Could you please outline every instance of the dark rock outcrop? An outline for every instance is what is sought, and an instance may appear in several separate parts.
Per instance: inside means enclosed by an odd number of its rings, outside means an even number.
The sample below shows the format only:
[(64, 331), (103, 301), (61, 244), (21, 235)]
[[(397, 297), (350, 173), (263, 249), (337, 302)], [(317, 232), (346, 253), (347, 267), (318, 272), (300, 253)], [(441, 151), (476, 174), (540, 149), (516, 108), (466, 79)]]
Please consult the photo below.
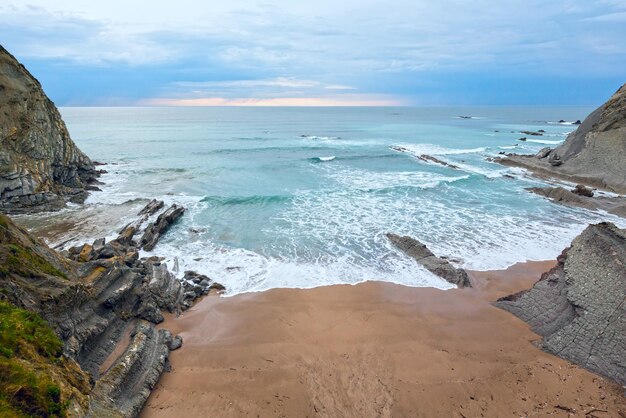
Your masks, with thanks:
[(558, 259), (557, 266), (542, 275), (541, 279), (530, 289), (499, 299), (495, 305), (511, 312), (530, 324), (533, 330), (543, 337), (541, 348), (618, 382), (626, 385), (626, 232), (609, 223), (591, 225), (572, 242), (572, 246), (564, 251)]
[(604, 104), (589, 115), (567, 138), (565, 142), (546, 154), (534, 156), (514, 155), (496, 160), (502, 164), (509, 166), (523, 167), (542, 177), (557, 177), (572, 182), (605, 189), (622, 194), (626, 194), (626, 165), (625, 161), (626, 149), (626, 83)]
[(15, 213), (57, 210), (63, 207), (66, 201), (80, 203), (84, 200), (99, 174), (91, 160), (79, 150), (72, 140), (56, 107), (44, 93), (40, 84), (13, 56), (0, 45), (0, 212)]
[(528, 188), (527, 190), (550, 199), (554, 202), (565, 205), (584, 208), (594, 210), (599, 209), (621, 217), (626, 217), (626, 197), (617, 197), (595, 196), (592, 190), (587, 188), (581, 189), (579, 185), (571, 191), (561, 187), (538, 187)]
[(422, 243), (408, 236), (401, 236), (391, 233), (385, 234), (391, 242), (399, 249), (410, 257), (414, 259), (432, 273), (459, 287), (471, 287), (471, 283), (467, 274), (464, 269), (456, 268), (445, 259), (435, 255)]
[(150, 252), (155, 246), (160, 237), (184, 214), (186, 208), (173, 204), (157, 218), (156, 222), (149, 224), (140, 240), (140, 247)]
[(162, 372), (168, 368), (167, 356), (171, 347), (179, 348), (182, 341), (164, 330), (157, 330), (153, 324), (163, 321), (162, 310), (175, 313), (188, 308), (196, 298), (220, 287), (207, 277), (196, 274), (200, 280), (198, 284), (179, 281), (157, 257), (138, 259), (136, 244), (131, 237), (126, 241), (114, 240), (107, 242), (103, 239), (68, 250), (65, 254), (72, 259), (65, 258), (15, 225), (8, 217), (0, 214), (0, 299), (5, 299), (15, 305), (38, 313), (51, 325), (63, 342), (63, 353), (68, 358), (76, 361), (84, 371), (90, 374), (95, 383), (89, 394), (89, 406), (75, 415), (123, 417), (136, 416)]

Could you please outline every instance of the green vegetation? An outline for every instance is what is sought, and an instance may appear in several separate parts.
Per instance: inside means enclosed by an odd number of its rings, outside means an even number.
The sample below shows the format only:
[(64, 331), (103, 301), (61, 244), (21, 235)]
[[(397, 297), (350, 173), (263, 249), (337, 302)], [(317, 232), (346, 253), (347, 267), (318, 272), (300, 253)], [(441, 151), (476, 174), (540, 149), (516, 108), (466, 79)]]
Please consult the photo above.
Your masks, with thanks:
[(26, 278), (40, 277), (44, 275), (50, 275), (62, 278), (67, 279), (67, 275), (58, 269), (43, 257), (28, 247), (25, 247), (16, 236), (20, 234), (16, 226), (12, 225), (8, 218), (0, 214), (0, 278), (6, 277), (13, 274)]
[(62, 417), (66, 415), (67, 403), (61, 401), (61, 390), (49, 373), (51, 368), (62, 362), (62, 342), (49, 326), (39, 315), (16, 307), (4, 301), (0, 301), (0, 417), (24, 417), (35, 416)]
[(66, 275), (55, 267), (42, 257), (35, 253), (26, 249), (18, 244), (2, 244), (0, 247), (0, 277), (14, 273), (23, 277), (36, 277), (45, 274), (61, 277), (67, 279)]

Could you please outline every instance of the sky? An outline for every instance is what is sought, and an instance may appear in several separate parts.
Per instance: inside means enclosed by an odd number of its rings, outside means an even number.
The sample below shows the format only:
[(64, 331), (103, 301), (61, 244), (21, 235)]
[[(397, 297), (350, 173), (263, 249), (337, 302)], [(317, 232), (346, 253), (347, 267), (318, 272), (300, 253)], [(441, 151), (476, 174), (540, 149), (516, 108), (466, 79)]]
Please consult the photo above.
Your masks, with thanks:
[(596, 105), (605, 101), (626, 79), (626, 0), (428, 0), (299, 0), (160, 1), (109, 0), (100, 3), (81, 0), (3, 0), (0, 6), (0, 43), (15, 56), (38, 78), (53, 101), (62, 106), (169, 105), (323, 106), (346, 105), (387, 106), (458, 105)]

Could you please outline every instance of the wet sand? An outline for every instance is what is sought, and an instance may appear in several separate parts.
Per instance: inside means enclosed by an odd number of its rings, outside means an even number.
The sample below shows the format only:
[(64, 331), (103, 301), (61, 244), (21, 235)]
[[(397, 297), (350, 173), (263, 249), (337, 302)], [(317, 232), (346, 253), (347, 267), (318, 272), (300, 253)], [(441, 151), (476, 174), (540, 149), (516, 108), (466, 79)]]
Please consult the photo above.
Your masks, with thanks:
[(242, 417), (436, 417), (440, 416), (467, 417), (571, 416), (626, 417), (626, 401), (622, 388), (559, 358), (543, 352), (532, 344), (540, 338), (514, 316), (491, 305), (498, 297), (530, 287), (555, 262), (533, 262), (516, 265), (504, 271), (471, 272), (474, 289), (442, 291), (429, 288), (412, 288), (380, 282), (325, 287), (306, 290), (280, 289), (228, 298), (208, 297), (178, 318), (169, 317), (163, 326), (184, 337), (184, 346), (171, 354), (172, 371), (163, 375), (143, 410), (141, 417)]

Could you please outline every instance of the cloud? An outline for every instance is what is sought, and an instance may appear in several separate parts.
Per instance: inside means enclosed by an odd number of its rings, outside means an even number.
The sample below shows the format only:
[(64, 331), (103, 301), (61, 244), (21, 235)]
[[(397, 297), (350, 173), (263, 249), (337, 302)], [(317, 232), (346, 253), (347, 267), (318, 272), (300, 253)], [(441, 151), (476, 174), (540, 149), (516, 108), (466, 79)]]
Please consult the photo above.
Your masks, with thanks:
[(149, 96), (177, 99), (222, 98), (229, 100), (250, 97), (265, 99), (325, 98), (329, 92), (353, 91), (362, 94), (418, 95), (417, 87), (422, 80), (436, 82), (436, 74), (506, 74), (512, 78), (530, 75), (542, 78), (567, 76), (574, 71), (582, 77), (601, 78), (622, 76), (626, 63), (626, 51), (622, 40), (626, 38), (626, 5), (623, 0), (554, 0), (475, 1), (445, 0), (434, 2), (407, 0), (360, 0), (301, 2), (283, 0), (212, 2), (181, 0), (177, 2), (110, 0), (105, 3), (63, 0), (5, 0), (0, 8), (0, 38), (4, 46), (26, 61), (57, 63), (87, 72), (95, 68), (128, 69), (155, 81)]
[(238, 98), (208, 97), (184, 99), (170, 98), (160, 98), (139, 100), (136, 104), (142, 106), (252, 106), (256, 107), (265, 106), (304, 106), (308, 107), (331, 106), (406, 106), (406, 101), (396, 98), (391, 97), (353, 94), (354, 95), (348, 95), (324, 97), (294, 97), (272, 98)]

